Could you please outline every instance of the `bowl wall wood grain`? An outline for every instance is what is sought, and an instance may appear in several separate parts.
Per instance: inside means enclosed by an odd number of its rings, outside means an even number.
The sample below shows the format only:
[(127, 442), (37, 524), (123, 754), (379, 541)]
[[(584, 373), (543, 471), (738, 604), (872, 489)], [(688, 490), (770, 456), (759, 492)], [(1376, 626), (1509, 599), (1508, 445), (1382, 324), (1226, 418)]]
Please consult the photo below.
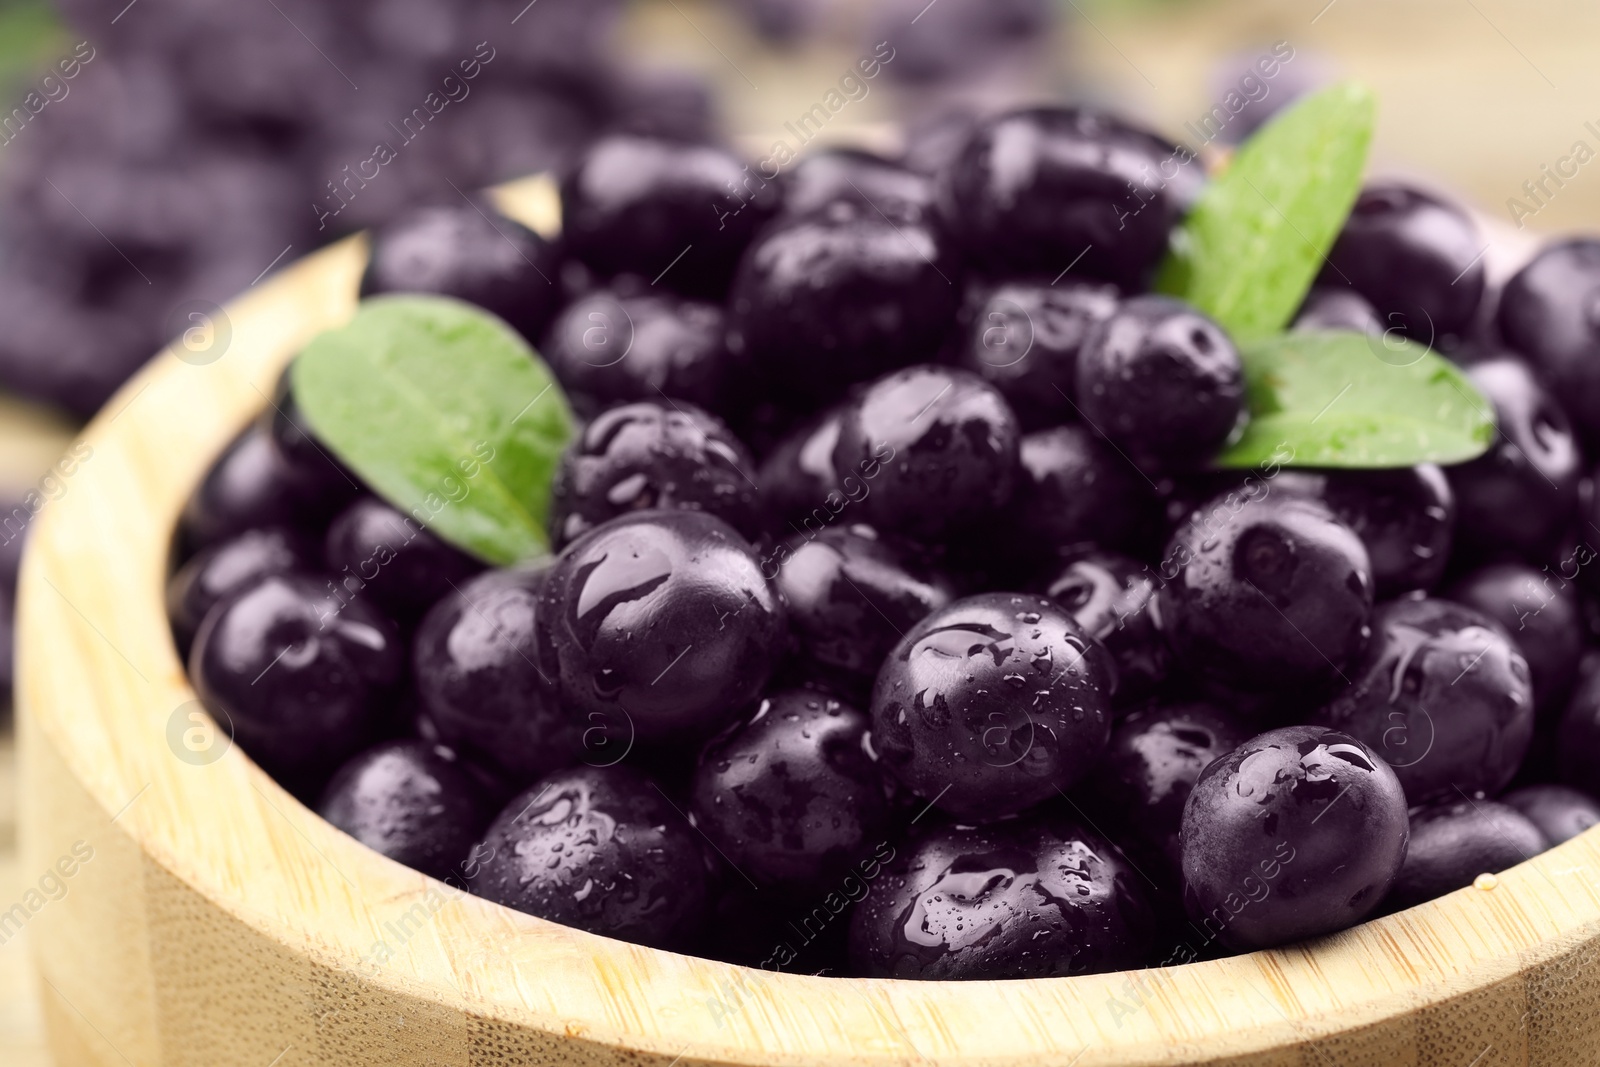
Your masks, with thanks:
[[(320, 252), (247, 293), (227, 309), (232, 337), (221, 355), (178, 348), (160, 354), (88, 428), (80, 444), (90, 452), (38, 522), (20, 586), (18, 710), (23, 750), (24, 869), (40, 892), (0, 906), (0, 937), (25, 924), (34, 947), (53, 1047), (62, 1067), (349, 1067), (509, 1065), (1052, 1064), (1082, 1067), (1200, 1064), (1267, 1066), (1592, 1067), (1600, 1058), (1600, 833), (1591, 832), (1477, 887), (1314, 943), (1214, 962), (1070, 979), (942, 984), (822, 978), (749, 970), (633, 946), (554, 925), (456, 892), (370, 852), (324, 823), (206, 729), (168, 632), (162, 594), (172, 533), (181, 505), (224, 444), (265, 405), (277, 372), (307, 339), (351, 315), (365, 247), (355, 239)], [(534, 180), (502, 191), (507, 210), (549, 232), (558, 221), (553, 189)]]

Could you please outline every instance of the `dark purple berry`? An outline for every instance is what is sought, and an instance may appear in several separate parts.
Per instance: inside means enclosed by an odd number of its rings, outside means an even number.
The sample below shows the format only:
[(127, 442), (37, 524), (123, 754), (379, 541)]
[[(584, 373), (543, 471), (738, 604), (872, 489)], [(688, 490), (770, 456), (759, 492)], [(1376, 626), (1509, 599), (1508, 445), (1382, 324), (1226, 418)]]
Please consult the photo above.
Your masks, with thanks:
[(760, 564), (748, 542), (720, 519), (695, 511), (641, 511), (615, 519), (570, 544), (548, 575), (544, 604), (564, 705), (576, 716), (599, 712), (608, 724), (621, 716), (643, 741), (685, 740), (712, 734), (761, 692), (783, 653), (788, 635), (784, 608), (763, 577)]
[(393, 625), (360, 600), (342, 601), (331, 592), (326, 577), (282, 574), (269, 576), (219, 601), (208, 613), (197, 632), (189, 659), (189, 674), (202, 701), (247, 753), (271, 773), (299, 778), (330, 771), (366, 744), (391, 710), (392, 688), (400, 679), (404, 660)]
[(342, 765), (324, 791), (317, 809), (324, 819), (370, 848), (402, 864), (441, 880), (462, 881), (469, 852), (492, 813), (476, 781), (449, 749), (416, 740), (388, 741), (360, 753)]
[(725, 520), (749, 538), (761, 531), (760, 494), (751, 477), (756, 465), (747, 450), (719, 419), (689, 404), (654, 399), (608, 409), (590, 422), (564, 452), (552, 486), (549, 527), (558, 545), (564, 545), (613, 517), (644, 509), (699, 510)]
[(1522, 787), (1501, 797), (1499, 801), (1516, 810), (1539, 828), (1549, 848), (1561, 844), (1600, 823), (1600, 803), (1588, 794), (1562, 785), (1543, 784)]
[(1142, 465), (1160, 469), (1193, 468), (1206, 462), (1234, 433), (1243, 412), (1243, 370), (1238, 351), (1222, 328), (1200, 312), (1172, 298), (1150, 295), (1127, 300), (1097, 326), (1078, 355), (1075, 396), (1084, 420)]
[(1059, 568), (1050, 572), (1037, 590), (1070, 612), (1086, 633), (1102, 643), (1115, 662), (1117, 679), (1116, 700), (1122, 706), (1149, 696), (1167, 677), (1171, 657), (1164, 637), (1158, 629), (1153, 608), (1156, 586), (1149, 568), (1130, 557), (1094, 548), (1068, 558)]
[(1347, 678), (1345, 670), (1363, 650), (1370, 632), (1372, 589), (1368, 556), (1359, 538), (1319, 503), (1285, 494), (1218, 498), (1195, 513), (1173, 537), (1159, 571), (1166, 583), (1158, 595), (1162, 627), (1180, 663), (1197, 677), (1247, 691), (1300, 690), (1307, 696)]
[(1057, 284), (1015, 281), (981, 288), (964, 316), (964, 330), (957, 349), (957, 364), (985, 379), (1000, 390), (1026, 429), (1036, 430), (1078, 419), (1074, 400), (1079, 356), (1094, 329), (1117, 310), (1117, 292), (1113, 286), (1067, 280)]
[(487, 206), (462, 202), (448, 206), (431, 206), (417, 209), (373, 231), (371, 257), (360, 287), (362, 297), (388, 293), (430, 293), (461, 299), (499, 316), (530, 341), (538, 343), (559, 305), (559, 254), (554, 246), (534, 231)]
[(816, 403), (837, 399), (851, 384), (936, 356), (955, 324), (961, 276), (941, 234), (922, 215), (891, 203), (875, 207), (838, 200), (816, 213), (781, 221), (760, 234), (743, 260), (729, 296), (729, 348), (786, 403)]
[(1526, 660), (1495, 622), (1470, 608), (1437, 599), (1400, 599), (1380, 606), (1373, 616), (1373, 637), (1364, 659), (1347, 671), (1352, 684), (1313, 716), (1314, 721), (1358, 738), (1392, 766), (1413, 805), (1464, 794), (1496, 793), (1511, 780), (1531, 741), (1534, 719), (1531, 679)]
[(955, 595), (949, 581), (918, 563), (909, 553), (879, 537), (869, 526), (824, 528), (820, 533), (798, 535), (781, 544), (765, 564), (774, 586), (785, 604), (792, 629), (806, 656), (815, 663), (871, 682), (884, 659), (905, 633), (930, 613), (949, 604)]
[(792, 891), (832, 885), (881, 844), (889, 828), (889, 809), (877, 760), (867, 742), (868, 719), (864, 713), (814, 690), (795, 689), (776, 692), (761, 700), (751, 716), (715, 737), (700, 754), (691, 789), (691, 809), (697, 826), (704, 831), (730, 865), (759, 884)]
[(280, 528), (264, 528), (250, 530), (200, 551), (172, 576), (166, 588), (166, 606), (180, 655), (186, 658), (198, 627), (211, 608), (223, 598), (270, 575), (319, 569), (317, 557), (301, 534)]
[(617, 403), (639, 401), (666, 402), (667, 398), (717, 412), (731, 396), (735, 371), (724, 343), (724, 316), (719, 306), (654, 292), (642, 295), (597, 290), (568, 305), (555, 320), (541, 353), (570, 397), (594, 412)]
[(1390, 910), (1402, 910), (1472, 884), (1480, 874), (1496, 874), (1535, 856), (1548, 847), (1541, 829), (1513, 807), (1492, 801), (1466, 799), (1421, 809), (1412, 816), (1410, 841), (1405, 860), (1387, 903)]
[(484, 568), (482, 564), (424, 529), (416, 521), (374, 497), (360, 497), (337, 516), (327, 531), (324, 550), (326, 564), (343, 587), (367, 599), (401, 625), (413, 624), (423, 613)]
[(1294, 726), (1263, 733), (1208, 766), (1199, 776), (1187, 802), (1180, 831), (1185, 904), (1192, 921), (1228, 947), (1242, 951), (1271, 947), (1341, 930), (1362, 921), (1380, 905), (1399, 871), (1408, 845), (1407, 799), (1394, 772), (1366, 746), (1350, 736), (1315, 726)]
[(863, 520), (881, 530), (899, 533), (918, 541), (934, 541), (975, 528), (996, 515), (1009, 500), (1018, 475), (1019, 432), (1015, 417), (997, 390), (969, 372), (934, 366), (916, 366), (890, 374), (867, 387), (842, 415), (832, 463), (838, 479), (855, 473), (871, 480), (870, 488), (858, 505)]
[(628, 273), (681, 293), (712, 298), (721, 296), (745, 247), (778, 205), (778, 188), (725, 150), (709, 145), (616, 133), (597, 140), (562, 182), (563, 239), (571, 253), (605, 279)]
[(1527, 358), (1554, 388), (1590, 449), (1600, 444), (1600, 305), (1600, 241), (1593, 238), (1568, 238), (1551, 243), (1505, 285), (1498, 308), (1498, 322), (1502, 336), (1511, 347)]
[(960, 600), (922, 619), (894, 648), (880, 670), (872, 696), (873, 737), (887, 771), (917, 794), (963, 821), (987, 822), (1017, 813), (1068, 788), (1090, 770), (1105, 748), (1111, 724), (1110, 699), (1114, 673), (1106, 653), (1062, 608), (1043, 596), (990, 592)]
[(1019, 454), (1021, 475), (1008, 512), (1009, 539), (1034, 566), (1048, 566), (1069, 557), (1087, 545), (1126, 551), (1145, 547), (1159, 518), (1154, 485), (1127, 458), (1081, 423), (1030, 433), (1021, 439)]
[(1576, 682), (1584, 645), (1582, 610), (1576, 588), (1560, 578), (1521, 563), (1488, 565), (1457, 580), (1443, 595), (1472, 608), (1498, 623), (1514, 642), (1529, 666), (1536, 709), (1541, 719), (1560, 715)]
[(1490, 560), (1511, 557), (1538, 564), (1555, 549), (1576, 515), (1584, 460), (1564, 411), (1521, 361), (1506, 356), (1475, 363), (1466, 372), (1493, 406), (1499, 428), (1495, 442), (1483, 456), (1447, 469), (1457, 504), (1457, 547), (1467, 558)]
[(560, 924), (654, 948), (687, 948), (703, 926), (710, 904), (709, 874), (703, 841), (668, 798), (648, 780), (622, 768), (583, 768), (553, 773), (515, 797), (495, 819), (472, 853), (471, 892), (493, 901)]
[(222, 541), (257, 527), (277, 526), (308, 531), (324, 524), (355, 492), (355, 487), (330, 483), (325, 477), (294, 465), (281, 454), (266, 431), (253, 426), (236, 438), (216, 461), (184, 508), (179, 524), (185, 541), (194, 550)]
[(1387, 329), (1393, 328), (1427, 345), (1463, 335), (1472, 324), (1485, 290), (1484, 241), (1473, 219), (1462, 208), (1411, 186), (1391, 182), (1370, 185), (1361, 191), (1321, 273), (1320, 284), (1350, 286), (1373, 305)]
[(1080, 109), (1034, 108), (1003, 113), (982, 123), (940, 178), (940, 206), (946, 226), (957, 235), (965, 252), (984, 270), (994, 274), (1034, 274), (1053, 279), (1068, 270), (1120, 283), (1126, 289), (1140, 288), (1166, 250), (1169, 233), (1181, 210), (1171, 180), (1184, 169), (1183, 151), (1154, 135), (1103, 114)]
[(1136, 968), (1147, 962), (1154, 944), (1154, 920), (1143, 882), (1113, 844), (1060, 816), (1040, 814), (985, 826), (939, 828), (904, 845), (853, 914), (849, 955), (857, 972), (870, 977), (934, 980), (964, 980), (1056, 977)]
[(585, 718), (562, 707), (555, 681), (555, 667), (541, 641), (545, 570), (509, 570), (484, 573), (438, 603), (425, 615), (412, 643), (412, 669), (419, 698), (438, 739), (521, 781), (568, 765), (581, 756), (596, 766), (620, 761), (632, 739), (622, 716)]

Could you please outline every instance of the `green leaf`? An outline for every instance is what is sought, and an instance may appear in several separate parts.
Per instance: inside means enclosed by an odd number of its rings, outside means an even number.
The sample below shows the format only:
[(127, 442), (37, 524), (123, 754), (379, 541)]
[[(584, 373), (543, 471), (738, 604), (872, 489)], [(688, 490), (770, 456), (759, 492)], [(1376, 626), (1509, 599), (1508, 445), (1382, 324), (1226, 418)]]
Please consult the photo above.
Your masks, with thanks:
[(1495, 437), (1494, 410), (1458, 368), (1421, 345), (1391, 335), (1375, 336), (1352, 332), (1290, 333), (1245, 344), (1241, 349), (1245, 369), (1247, 405), (1252, 417), (1241, 438), (1215, 462), (1219, 467), (1248, 468), (1266, 464), (1305, 467), (1376, 468), (1409, 466), (1425, 462), (1448, 464), (1469, 460), (1485, 452)]
[(1358, 193), (1376, 113), (1372, 93), (1360, 85), (1348, 83), (1327, 88), (1302, 100), (1273, 119), (1242, 146), (1224, 173), (1209, 184), (1174, 238), (1173, 247), (1157, 278), (1157, 289), (1184, 300), (1214, 318), (1240, 341), (1281, 331), (1299, 307), (1337, 237)]
[(517, 333), (495, 316), (459, 301), (433, 296), (384, 296), (365, 301), (349, 324), (316, 337), (296, 359), (292, 373), (295, 398), (311, 426), (333, 452), (390, 503), (444, 539), (490, 563), (505, 566), (549, 552), (544, 525), (553, 473), (574, 426), (566, 400), (547, 367)]

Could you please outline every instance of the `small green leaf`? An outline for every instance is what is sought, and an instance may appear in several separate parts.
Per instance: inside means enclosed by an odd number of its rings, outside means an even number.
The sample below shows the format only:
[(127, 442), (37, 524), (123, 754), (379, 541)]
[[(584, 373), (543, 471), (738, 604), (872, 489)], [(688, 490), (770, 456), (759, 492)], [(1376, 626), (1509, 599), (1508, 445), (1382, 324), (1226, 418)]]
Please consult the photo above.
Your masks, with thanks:
[(1157, 289), (1188, 302), (1212, 317), (1241, 341), (1276, 333), (1288, 323), (1302, 302), (1339, 233), (1358, 193), (1375, 117), (1373, 94), (1360, 85), (1348, 83), (1330, 87), (1302, 100), (1272, 120), (1242, 146), (1224, 173), (1209, 184), (1176, 235), (1172, 249), (1157, 278)]
[(569, 408), (551, 373), (524, 340), (500, 319), (462, 302), (435, 296), (384, 296), (365, 301), (349, 324), (316, 337), (297, 359), (292, 373), (295, 397), (313, 429), (339, 457), (387, 501), (447, 541), (491, 563), (504, 566), (549, 552), (544, 522), (554, 470), (574, 427)]
[(1220, 467), (1247, 468), (1268, 464), (1304, 467), (1373, 468), (1401, 467), (1427, 462), (1450, 464), (1472, 459), (1486, 451), (1495, 436), (1495, 411), (1460, 370), (1425, 347), (1396, 337), (1332, 331), (1287, 334), (1248, 343), (1241, 348), (1245, 371), (1247, 404), (1252, 417), (1242, 437), (1215, 462)]

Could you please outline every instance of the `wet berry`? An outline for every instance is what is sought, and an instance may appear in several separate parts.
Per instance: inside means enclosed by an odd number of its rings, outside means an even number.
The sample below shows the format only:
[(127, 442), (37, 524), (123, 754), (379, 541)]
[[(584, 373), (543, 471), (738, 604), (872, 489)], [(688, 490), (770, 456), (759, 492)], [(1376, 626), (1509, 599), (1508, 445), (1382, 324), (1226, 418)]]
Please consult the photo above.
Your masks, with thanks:
[(477, 782), (450, 750), (418, 740), (388, 741), (364, 751), (343, 764), (324, 791), (317, 811), (331, 824), (388, 858), (441, 880), (464, 881), (463, 865), (492, 813)]
[(1002, 393), (1026, 429), (1037, 430), (1078, 419), (1074, 401), (1079, 355), (1093, 329), (1117, 309), (1117, 293), (1113, 286), (1070, 280), (1057, 283), (1015, 281), (981, 288), (969, 302), (956, 355), (957, 364), (985, 379)]
[(167, 609), (180, 655), (186, 657), (198, 627), (210, 609), (224, 597), (270, 575), (317, 569), (318, 558), (305, 538), (296, 532), (280, 528), (252, 529), (200, 551), (179, 569), (168, 582), (166, 593)]
[(418, 620), (432, 605), (454, 591), (482, 569), (482, 564), (429, 532), (410, 517), (374, 497), (360, 497), (337, 516), (328, 529), (324, 549), (326, 565), (343, 587), (369, 600), (392, 619), (406, 626)]
[(1197, 779), (1186, 805), (1180, 833), (1185, 904), (1192, 922), (1235, 951), (1265, 948), (1341, 930), (1362, 921), (1379, 906), (1399, 872), (1408, 845), (1407, 798), (1397, 777), (1371, 749), (1350, 736), (1316, 726), (1294, 726), (1262, 733), (1208, 766)]
[(1347, 678), (1346, 669), (1366, 646), (1372, 602), (1370, 566), (1366, 550), (1354, 533), (1317, 502), (1283, 494), (1218, 498), (1195, 513), (1173, 537), (1161, 566), (1161, 577), (1173, 576), (1158, 594), (1162, 627), (1179, 661), (1197, 677), (1248, 691), (1298, 690), (1305, 695)]
[(759, 493), (751, 477), (756, 465), (746, 449), (719, 419), (691, 405), (664, 400), (646, 400), (611, 408), (592, 420), (564, 452), (552, 486), (549, 527), (558, 544), (566, 544), (611, 518), (646, 508), (699, 510), (723, 519), (747, 536), (755, 536), (761, 528)]
[(1498, 307), (1498, 323), (1504, 340), (1533, 364), (1556, 391), (1571, 414), (1581, 436), (1591, 449), (1600, 444), (1600, 317), (1595, 306), (1600, 294), (1600, 239), (1572, 238), (1551, 243), (1505, 285)]
[(1081, 109), (1033, 108), (1004, 113), (982, 123), (941, 177), (940, 206), (946, 226), (958, 236), (963, 249), (982, 269), (997, 274), (1038, 274), (1051, 279), (1068, 270), (1135, 288), (1145, 281), (1166, 249), (1169, 232), (1180, 210), (1177, 198), (1161, 176), (1182, 170), (1180, 151), (1158, 137), (1106, 115)]
[(331, 593), (326, 577), (284, 574), (270, 576), (221, 600), (208, 613), (197, 634), (189, 658), (190, 675), (201, 700), (244, 750), (270, 772), (300, 779), (329, 771), (364, 745), (394, 709), (391, 688), (401, 679), (403, 659), (394, 625), (360, 600), (341, 600)]
[(1221, 327), (1200, 312), (1168, 297), (1151, 295), (1131, 298), (1097, 326), (1083, 346), (1077, 361), (1076, 402), (1084, 420), (1143, 466), (1159, 469), (1187, 468), (1203, 464), (1229, 440), (1243, 413), (1243, 369), (1237, 349)]
[(1113, 670), (1106, 653), (1060, 606), (1041, 596), (990, 592), (960, 600), (922, 619), (894, 648), (880, 670), (872, 696), (873, 737), (887, 771), (920, 796), (963, 821), (990, 821), (1019, 812), (1074, 785), (1100, 757), (1109, 736)]
[(838, 398), (851, 383), (867, 380), (892, 369), (935, 357), (955, 325), (961, 275), (942, 235), (921, 215), (890, 204), (873, 206), (837, 200), (821, 211), (777, 223), (759, 235), (741, 264), (729, 296), (729, 348), (784, 401), (817, 403)]
[(1381, 606), (1373, 615), (1373, 638), (1363, 661), (1347, 670), (1351, 685), (1314, 715), (1314, 721), (1356, 737), (1370, 747), (1392, 767), (1412, 804), (1476, 793), (1495, 794), (1511, 780), (1531, 741), (1534, 720), (1532, 683), (1526, 659), (1495, 622), (1471, 608), (1439, 599), (1400, 599)]
[(880, 537), (869, 526), (831, 527), (816, 534), (796, 535), (780, 545), (764, 564), (776, 591), (785, 603), (792, 630), (806, 656), (814, 663), (871, 682), (887, 654), (907, 631), (932, 612), (948, 605), (955, 595), (950, 581), (921, 564), (909, 553)]
[(870, 489), (858, 504), (863, 520), (881, 530), (900, 533), (915, 540), (932, 541), (973, 529), (997, 514), (1010, 498), (1018, 473), (1019, 431), (1015, 417), (997, 390), (969, 372), (933, 366), (915, 366), (889, 375), (869, 385), (841, 416), (839, 436), (832, 458), (836, 478), (855, 474), (871, 479)]
[(702, 927), (710, 904), (709, 875), (702, 840), (663, 792), (646, 779), (619, 767), (600, 769), (587, 767), (558, 772), (539, 781), (517, 796), (495, 818), (474, 851), (470, 887), (475, 894), (535, 916), (594, 933), (661, 948), (685, 948)]
[(750, 716), (714, 738), (701, 753), (691, 786), (691, 808), (695, 821), (734, 868), (761, 885), (796, 891), (810, 887), (830, 887), (885, 841), (890, 815), (877, 760), (867, 741), (868, 720), (866, 714), (816, 691), (792, 688), (763, 697)]
[(438, 739), (522, 782), (574, 762), (581, 756), (592, 764), (615, 762), (631, 740), (626, 720), (575, 716), (561, 705), (548, 650), (541, 643), (542, 597), (546, 572), (542, 570), (491, 571), (465, 583), (434, 606), (420, 623), (412, 645), (412, 669), (419, 698)]
[(1541, 718), (1558, 716), (1564, 708), (1576, 682), (1584, 645), (1582, 609), (1575, 587), (1549, 572), (1518, 563), (1489, 565), (1460, 578), (1443, 595), (1476, 610), (1493, 620), (1511, 637), (1529, 665), (1535, 707)]
[(1037, 590), (1070, 612), (1085, 632), (1106, 647), (1116, 667), (1118, 704), (1125, 705), (1145, 698), (1167, 678), (1171, 655), (1155, 621), (1155, 580), (1148, 567), (1127, 556), (1094, 548), (1070, 557), (1041, 583)]
[(989, 825), (935, 829), (900, 846), (895, 858), (854, 912), (850, 933), (850, 957), (859, 974), (904, 979), (962, 980), (1054, 977), (1137, 968), (1149, 960), (1154, 938), (1151, 909), (1142, 880), (1113, 845), (1058, 815), (1036, 815)]
[(687, 739), (712, 734), (759, 694), (785, 651), (788, 635), (784, 607), (768, 585), (752, 547), (724, 522), (700, 511), (656, 511), (632, 512), (591, 531), (564, 550), (548, 577), (544, 604), (562, 699), (572, 714), (599, 713), (609, 723), (620, 715), (641, 740)]

